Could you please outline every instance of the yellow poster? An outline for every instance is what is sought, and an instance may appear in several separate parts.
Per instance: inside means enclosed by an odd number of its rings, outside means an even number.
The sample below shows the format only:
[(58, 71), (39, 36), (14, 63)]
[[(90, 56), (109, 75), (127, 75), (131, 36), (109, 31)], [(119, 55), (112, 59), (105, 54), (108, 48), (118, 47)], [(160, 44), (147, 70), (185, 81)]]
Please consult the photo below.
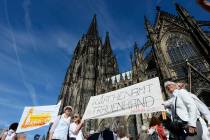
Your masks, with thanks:
[(57, 117), (58, 112), (60, 107), (60, 103), (56, 105), (42, 106), (25, 107), (22, 115), (20, 120), (18, 128), (16, 132), (19, 133), (28, 131), (33, 130), (39, 128), (43, 126), (45, 126), (54, 121)]

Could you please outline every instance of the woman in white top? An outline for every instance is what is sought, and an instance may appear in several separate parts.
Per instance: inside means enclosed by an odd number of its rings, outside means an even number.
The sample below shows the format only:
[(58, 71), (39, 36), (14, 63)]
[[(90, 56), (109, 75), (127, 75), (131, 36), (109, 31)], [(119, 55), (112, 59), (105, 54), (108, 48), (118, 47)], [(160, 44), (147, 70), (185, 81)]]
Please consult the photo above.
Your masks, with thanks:
[(69, 134), (70, 140), (81, 140), (85, 139), (83, 137), (82, 130), (81, 130), (83, 126), (84, 122), (82, 121), (81, 123), (81, 118), (79, 114), (74, 114), (73, 121), (70, 125)]
[(62, 115), (58, 116), (58, 118), (54, 121), (49, 133), (49, 140), (67, 140), (68, 132), (71, 118), (71, 114), (73, 110), (71, 106), (67, 106), (65, 107), (64, 108), (64, 113)]
[(1, 139), (2, 140), (17, 140), (17, 134), (15, 133), (17, 129), (18, 125), (18, 123), (12, 123), (9, 128), (9, 130), (4, 133)]

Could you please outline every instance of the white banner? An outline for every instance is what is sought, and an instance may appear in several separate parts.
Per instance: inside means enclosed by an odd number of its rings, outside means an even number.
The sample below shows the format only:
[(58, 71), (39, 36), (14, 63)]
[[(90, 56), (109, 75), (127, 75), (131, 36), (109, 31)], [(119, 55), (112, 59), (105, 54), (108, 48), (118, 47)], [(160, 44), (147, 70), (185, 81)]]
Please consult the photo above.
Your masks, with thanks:
[(91, 119), (104, 118), (129, 115), (145, 113), (149, 113), (161, 111), (165, 111), (164, 107), (161, 104), (163, 103), (163, 99), (161, 91), (160, 86), (159, 78), (157, 77), (152, 79), (139, 83), (120, 89), (107, 93), (91, 97), (87, 106), (85, 112), (83, 116), (83, 120)]
[(25, 107), (19, 123), (16, 133), (19, 133), (28, 131), (33, 130), (39, 128), (43, 126), (45, 126), (54, 121), (57, 117), (60, 106), (60, 101), (57, 105), (41, 106), (39, 106)]

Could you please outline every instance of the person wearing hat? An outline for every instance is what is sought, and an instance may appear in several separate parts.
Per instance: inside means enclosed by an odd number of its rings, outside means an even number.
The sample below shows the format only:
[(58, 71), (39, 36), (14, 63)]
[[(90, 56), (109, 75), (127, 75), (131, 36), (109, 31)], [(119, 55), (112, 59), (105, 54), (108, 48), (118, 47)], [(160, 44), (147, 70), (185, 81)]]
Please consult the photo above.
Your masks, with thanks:
[(195, 102), (192, 97), (190, 97), (188, 93), (184, 92), (178, 88), (177, 84), (173, 82), (169, 81), (167, 81), (164, 86), (168, 92), (170, 97), (171, 97), (170, 102), (167, 102), (167, 101), (162, 104), (166, 107), (168, 107), (170, 104), (172, 115), (172, 126), (173, 130), (176, 130), (176, 136), (178, 140), (193, 140), (193, 139), (197, 140), (201, 140), (202, 134), (202, 128), (201, 124), (199, 120), (200, 116), (200, 114), (197, 107)]
[(57, 118), (53, 123), (51, 128), (49, 132), (49, 140), (67, 140), (69, 127), (70, 125), (71, 116), (73, 111), (73, 108), (71, 106), (67, 106), (65, 107), (64, 108), (64, 112), (63, 114), (58, 116)]

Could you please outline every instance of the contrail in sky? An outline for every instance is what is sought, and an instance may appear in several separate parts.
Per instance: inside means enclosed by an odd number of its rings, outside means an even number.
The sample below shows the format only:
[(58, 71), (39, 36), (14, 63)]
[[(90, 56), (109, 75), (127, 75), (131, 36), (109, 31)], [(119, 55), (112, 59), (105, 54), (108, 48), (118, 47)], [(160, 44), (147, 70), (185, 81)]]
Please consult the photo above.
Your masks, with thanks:
[(26, 29), (29, 35), (29, 37), (32, 43), (33, 49), (36, 50), (36, 44), (31, 34), (32, 32), (32, 27), (30, 14), (30, 10), (29, 9), (31, 5), (31, 0), (25, 0), (22, 5), (25, 13), (24, 17), (25, 15), (25, 23)]
[(33, 105), (36, 105), (37, 101), (36, 103), (36, 95), (34, 87), (26, 81), (23, 70), (21, 61), (20, 60), (20, 56), (18, 54), (17, 45), (13, 30), (11, 25), (8, 12), (7, 5), (7, 0), (5, 0), (5, 6), (4, 4), (5, 9), (4, 7), (7, 22), (9, 29), (10, 34), (12, 39), (13, 44), (12, 46), (15, 52), (16, 57), (17, 61), (18, 68), (20, 72), (21, 77), (25, 87), (28, 91), (31, 97)]

